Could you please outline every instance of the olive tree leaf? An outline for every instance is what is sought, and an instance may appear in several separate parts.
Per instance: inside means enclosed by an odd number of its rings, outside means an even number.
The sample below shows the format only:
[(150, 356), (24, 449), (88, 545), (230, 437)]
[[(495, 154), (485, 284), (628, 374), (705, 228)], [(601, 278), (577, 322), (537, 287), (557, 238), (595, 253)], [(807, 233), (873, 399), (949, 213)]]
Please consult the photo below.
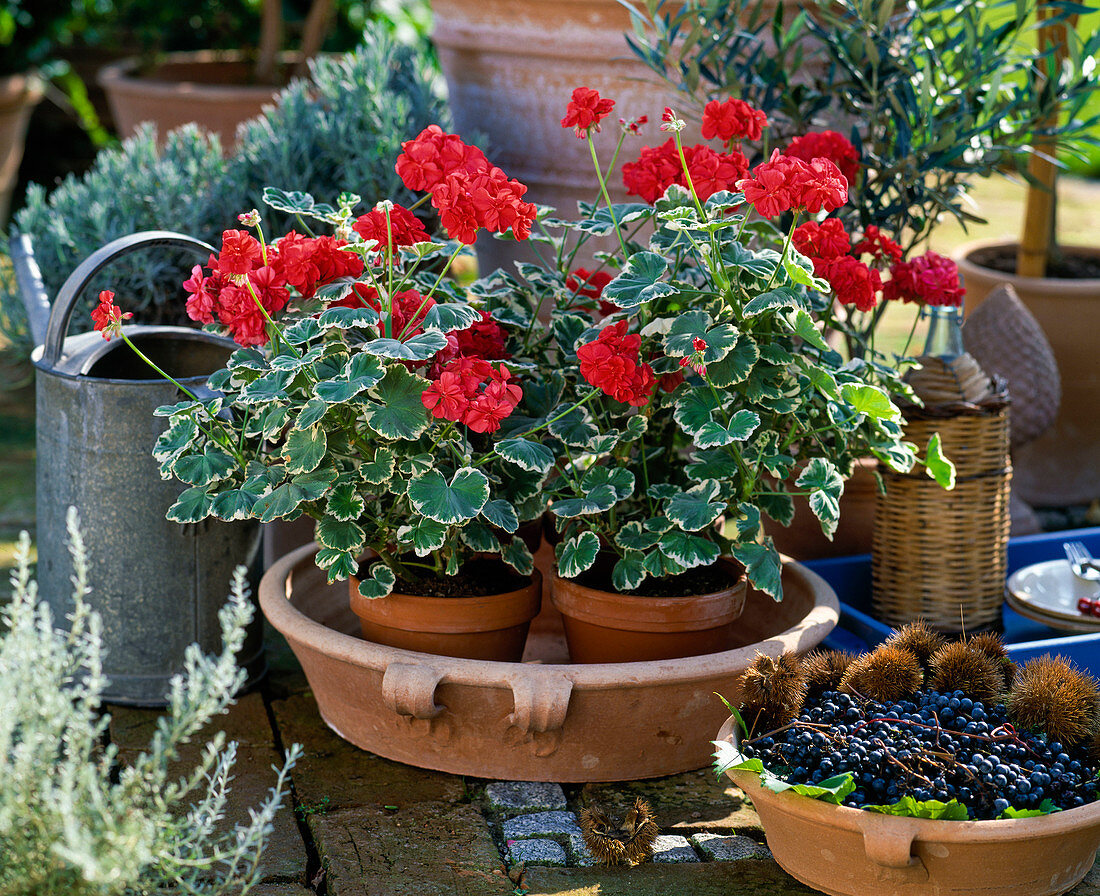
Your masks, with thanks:
[(471, 467), (463, 467), (456, 471), (450, 482), (438, 470), (431, 470), (408, 482), (407, 494), (415, 509), (426, 517), (448, 525), (459, 523), (474, 519), (486, 505), (489, 495), (489, 481), (483, 473)]
[(574, 578), (589, 568), (594, 563), (599, 550), (599, 539), (592, 531), (587, 531), (556, 546), (557, 566), (559, 575), (565, 578)]

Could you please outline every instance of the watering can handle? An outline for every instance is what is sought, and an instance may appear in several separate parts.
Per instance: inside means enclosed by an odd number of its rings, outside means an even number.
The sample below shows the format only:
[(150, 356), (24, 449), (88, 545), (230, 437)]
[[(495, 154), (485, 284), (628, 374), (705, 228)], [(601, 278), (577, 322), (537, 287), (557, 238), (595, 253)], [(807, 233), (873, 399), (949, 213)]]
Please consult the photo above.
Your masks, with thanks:
[(77, 298), (85, 287), (98, 272), (117, 258), (138, 250), (161, 246), (190, 250), (203, 260), (216, 251), (213, 247), (197, 239), (183, 234), (167, 231), (144, 231), (119, 238), (95, 251), (72, 272), (59, 291), (50, 313), (45, 335), (42, 360), (45, 368), (53, 368), (59, 360)]

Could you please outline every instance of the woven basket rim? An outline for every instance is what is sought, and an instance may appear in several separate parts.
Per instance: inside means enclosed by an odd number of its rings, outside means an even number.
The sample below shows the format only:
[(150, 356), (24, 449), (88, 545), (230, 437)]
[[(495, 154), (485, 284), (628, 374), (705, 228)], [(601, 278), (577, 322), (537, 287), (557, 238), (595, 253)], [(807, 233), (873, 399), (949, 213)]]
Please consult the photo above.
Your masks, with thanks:
[(1011, 404), (1007, 380), (1000, 376), (993, 376), (992, 381), (992, 388), (990, 393), (978, 402), (970, 402), (961, 400), (928, 406), (920, 405), (905, 401), (898, 401), (897, 405), (907, 421), (926, 419), (942, 419), (960, 416), (978, 416), (996, 414)]

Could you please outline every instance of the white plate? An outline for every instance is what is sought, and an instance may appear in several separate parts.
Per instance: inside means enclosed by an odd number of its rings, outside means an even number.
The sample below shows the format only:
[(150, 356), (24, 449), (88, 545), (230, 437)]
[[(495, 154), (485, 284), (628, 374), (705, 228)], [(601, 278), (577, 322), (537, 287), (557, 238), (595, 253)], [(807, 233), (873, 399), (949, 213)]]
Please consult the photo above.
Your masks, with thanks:
[(1100, 597), (1100, 583), (1082, 580), (1074, 575), (1067, 560), (1061, 559), (1042, 562), (1019, 569), (1009, 577), (1006, 588), (1017, 609), (1026, 608), (1051, 621), (1060, 620), (1073, 623), (1077, 626), (1100, 629), (1100, 618), (1087, 616), (1077, 611), (1077, 603), (1082, 597), (1093, 598)]

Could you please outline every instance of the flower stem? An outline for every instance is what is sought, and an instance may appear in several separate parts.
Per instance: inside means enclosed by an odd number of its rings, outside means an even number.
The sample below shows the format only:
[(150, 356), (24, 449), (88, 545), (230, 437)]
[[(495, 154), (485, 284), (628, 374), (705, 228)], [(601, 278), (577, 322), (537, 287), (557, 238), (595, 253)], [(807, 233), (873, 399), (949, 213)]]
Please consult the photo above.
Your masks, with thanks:
[(555, 422), (563, 417), (585, 405), (595, 397), (601, 394), (601, 390), (596, 389), (570, 407), (539, 425), (532, 429), (520, 434), (523, 436), (527, 436), (539, 431)]
[(612, 202), (610, 198), (591, 134), (589, 133), (586, 138), (600, 187), (601, 193), (607, 206), (625, 261), (629, 255), (624, 237), (622, 233), (615, 215)]

